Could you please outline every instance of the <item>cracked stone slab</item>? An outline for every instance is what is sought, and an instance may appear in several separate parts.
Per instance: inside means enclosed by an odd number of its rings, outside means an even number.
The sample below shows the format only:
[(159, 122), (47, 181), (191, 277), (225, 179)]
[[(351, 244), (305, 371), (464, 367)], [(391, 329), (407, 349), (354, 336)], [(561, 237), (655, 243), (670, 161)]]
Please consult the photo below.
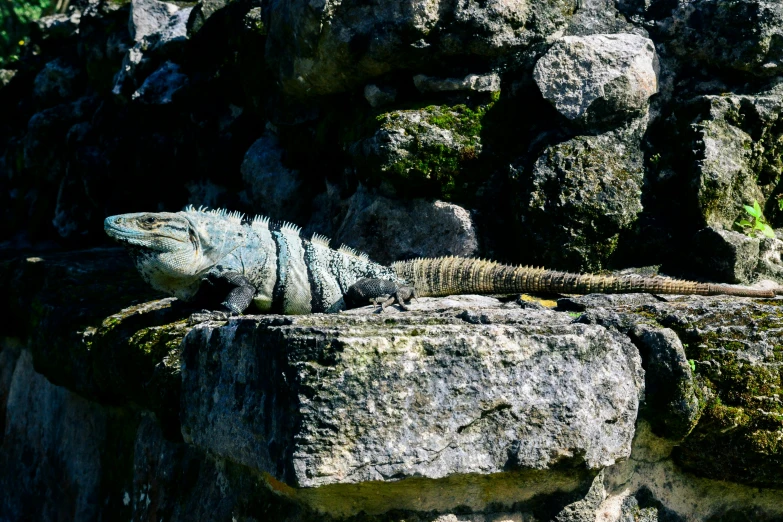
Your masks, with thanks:
[[(448, 300), (419, 300), (410, 313), (370, 314), (366, 309), (335, 315), (245, 317), (198, 325), (184, 340), (182, 424), (185, 440), (210, 452), (263, 471), (294, 486), (309, 487), (422, 477), (436, 479), (457, 474), (492, 474), (512, 470), (542, 470), (565, 460), (593, 471), (628, 456), (643, 383), (643, 372), (637, 351), (627, 338), (597, 325), (573, 324), (570, 315), (547, 310), (530, 310), (484, 297), (479, 304), (465, 296)], [(478, 313), (482, 321), (469, 320)]]

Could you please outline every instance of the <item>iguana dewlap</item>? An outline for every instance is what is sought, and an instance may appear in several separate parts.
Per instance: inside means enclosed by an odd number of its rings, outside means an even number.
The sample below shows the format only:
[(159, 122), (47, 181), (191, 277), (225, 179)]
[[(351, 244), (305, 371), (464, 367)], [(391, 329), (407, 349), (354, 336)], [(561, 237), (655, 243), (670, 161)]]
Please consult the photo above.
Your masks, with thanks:
[(480, 259), (449, 257), (396, 262), (389, 267), (371, 261), (367, 256), (344, 246), (332, 250), (326, 237), (315, 235), (309, 240), (301, 237), (299, 228), (290, 224), (271, 226), (268, 218), (243, 219), (242, 215), (221, 210), (188, 209), (174, 213), (135, 213), (107, 217), (104, 223), (107, 234), (128, 248), (142, 277), (156, 289), (188, 301), (206, 284), (225, 288), (225, 298), (221, 304), (231, 312), (241, 313), (253, 303), (259, 311), (287, 314), (302, 314), (318, 312), (336, 312), (352, 305), (363, 305), (374, 299), (393, 299), (401, 303), (413, 296), (442, 296), (460, 294), (503, 294), (533, 292), (582, 294), (590, 293), (723, 294), (752, 297), (774, 297), (774, 291), (651, 277), (577, 274), (527, 267), (514, 267)]

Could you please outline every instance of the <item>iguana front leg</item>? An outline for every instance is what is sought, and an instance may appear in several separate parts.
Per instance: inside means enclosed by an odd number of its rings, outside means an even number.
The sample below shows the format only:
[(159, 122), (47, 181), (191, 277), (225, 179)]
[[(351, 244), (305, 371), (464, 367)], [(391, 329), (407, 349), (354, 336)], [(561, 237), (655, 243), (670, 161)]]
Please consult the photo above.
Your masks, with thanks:
[(218, 277), (230, 285), (234, 286), (221, 305), (236, 314), (242, 314), (250, 305), (257, 290), (244, 275), (234, 272), (224, 272), (214, 277)]
[(348, 288), (344, 296), (344, 299), (348, 308), (352, 308), (366, 305), (368, 302), (375, 305), (380, 305), (382, 310), (388, 306), (395, 303), (399, 305), (402, 310), (407, 311), (405, 303), (416, 297), (416, 293), (413, 287), (399, 284), (393, 281), (375, 278), (362, 278)]
[(224, 299), (217, 310), (204, 310), (191, 315), (191, 321), (198, 322), (209, 320), (224, 320), (233, 315), (240, 315), (249, 307), (256, 292), (255, 288), (245, 276), (237, 272), (219, 270), (208, 275), (202, 285), (206, 287), (206, 303), (209, 307), (208, 301), (213, 303), (225, 295)]

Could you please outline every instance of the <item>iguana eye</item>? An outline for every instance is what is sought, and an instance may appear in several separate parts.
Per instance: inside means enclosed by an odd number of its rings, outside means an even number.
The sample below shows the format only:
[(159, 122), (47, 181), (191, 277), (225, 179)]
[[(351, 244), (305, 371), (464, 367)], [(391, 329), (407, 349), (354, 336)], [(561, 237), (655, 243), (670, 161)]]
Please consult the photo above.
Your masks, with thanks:
[(148, 216), (143, 219), (142, 222), (146, 224), (154, 224), (157, 220), (156, 218), (152, 216)]

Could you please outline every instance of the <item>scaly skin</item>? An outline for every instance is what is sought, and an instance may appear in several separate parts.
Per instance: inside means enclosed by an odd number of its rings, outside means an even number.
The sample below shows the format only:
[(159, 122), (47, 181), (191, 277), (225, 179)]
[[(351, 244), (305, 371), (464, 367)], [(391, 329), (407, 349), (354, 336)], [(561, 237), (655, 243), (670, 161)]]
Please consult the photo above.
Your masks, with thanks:
[(661, 294), (726, 295), (749, 297), (775, 297), (775, 290), (756, 289), (672, 279), (660, 277), (642, 277), (634, 275), (617, 276), (609, 275), (577, 274), (530, 267), (516, 267), (478, 259), (447, 257), (431, 259), (417, 259), (395, 263), (391, 266), (398, 277), (411, 283), (419, 296), (443, 296), (461, 294), (500, 294), (533, 292), (577, 294), (600, 293), (646, 293)]
[(202, 287), (209, 286), (226, 296), (220, 305), (226, 312), (241, 313), (253, 303), (258, 311), (288, 314), (334, 312), (370, 301), (386, 305), (396, 302), (402, 305), (413, 296), (442, 296), (458, 294), (500, 294), (534, 292), (579, 294), (592, 293), (720, 294), (750, 297), (774, 297), (775, 291), (674, 280), (660, 277), (612, 276), (567, 273), (528, 267), (515, 267), (484, 260), (451, 257), (398, 262), (388, 267), (370, 261), (366, 256), (346, 247), (336, 250), (329, 248), (329, 239), (316, 235), (310, 240), (300, 238), (298, 227), (288, 224), (273, 227), (265, 217), (246, 222), (240, 214), (223, 211), (203, 211), (191, 208), (175, 213), (136, 213), (109, 217), (105, 221), (105, 232), (129, 249), (143, 278), (155, 288), (184, 300), (191, 300)]

